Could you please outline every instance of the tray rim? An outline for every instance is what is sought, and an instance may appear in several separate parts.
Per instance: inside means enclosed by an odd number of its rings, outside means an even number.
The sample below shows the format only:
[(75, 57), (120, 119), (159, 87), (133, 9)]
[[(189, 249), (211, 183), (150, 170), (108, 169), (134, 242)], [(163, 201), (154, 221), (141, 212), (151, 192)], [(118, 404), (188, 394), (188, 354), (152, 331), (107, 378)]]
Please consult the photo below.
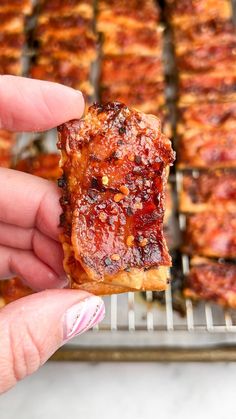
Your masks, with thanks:
[(92, 348), (86, 347), (80, 348), (76, 348), (68, 346), (60, 349), (51, 357), (49, 361), (54, 361), (86, 362), (96, 363), (101, 362), (236, 362), (236, 345), (229, 346), (221, 345), (216, 345), (216, 346), (193, 348), (162, 347), (146, 348), (148, 347), (138, 348), (125, 348), (117, 347), (116, 349), (112, 348)]

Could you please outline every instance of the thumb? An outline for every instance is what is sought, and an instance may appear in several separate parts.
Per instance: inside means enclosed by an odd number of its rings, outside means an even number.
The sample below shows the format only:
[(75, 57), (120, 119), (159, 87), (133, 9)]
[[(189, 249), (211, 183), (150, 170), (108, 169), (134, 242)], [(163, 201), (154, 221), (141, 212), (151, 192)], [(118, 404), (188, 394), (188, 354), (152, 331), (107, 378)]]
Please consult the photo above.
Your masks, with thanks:
[(84, 332), (102, 320), (105, 313), (104, 304), (100, 297), (94, 296), (83, 291), (79, 292), (74, 290), (49, 290), (28, 296), (16, 301), (1, 309), (0, 314), (0, 393), (10, 389), (18, 381), (37, 370), (57, 349), (70, 339), (75, 336)]

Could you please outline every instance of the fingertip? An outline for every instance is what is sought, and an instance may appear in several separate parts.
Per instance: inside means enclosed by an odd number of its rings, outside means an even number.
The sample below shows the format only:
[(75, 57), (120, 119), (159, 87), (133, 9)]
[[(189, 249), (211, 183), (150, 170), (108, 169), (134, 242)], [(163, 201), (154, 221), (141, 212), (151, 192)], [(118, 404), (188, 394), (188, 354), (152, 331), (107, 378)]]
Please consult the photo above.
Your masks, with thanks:
[[(75, 119), (79, 119), (83, 116), (85, 107), (85, 100), (83, 95), (81, 91), (68, 87), (59, 85), (61, 89), (62, 86), (63, 88), (63, 92), (62, 93), (67, 95), (67, 104), (68, 108), (66, 111), (66, 115), (68, 111), (68, 120)], [(65, 91), (64, 89), (65, 87), (66, 89)]]
[[(74, 119), (80, 119), (84, 112), (85, 104), (83, 95), (81, 91), (72, 88), (67, 86), (56, 83), (49, 82), (45, 82), (41, 81), (40, 90), (41, 88), (41, 96), (38, 100), (38, 106), (40, 107), (42, 120), (41, 125), (37, 129), (37, 125), (34, 130), (41, 131), (47, 129), (53, 128), (67, 121)], [(30, 80), (37, 83), (37, 81), (32, 79)]]
[[(1, 123), (2, 127), (10, 130), (25, 131), (42, 131), (53, 128), (62, 123), (70, 120), (79, 118), (83, 115), (85, 104), (84, 98), (81, 92), (70, 87), (52, 82), (14, 76), (4, 76), (0, 76), (0, 91), (1, 99), (0, 103)], [(12, 105), (14, 99), (14, 107)]]

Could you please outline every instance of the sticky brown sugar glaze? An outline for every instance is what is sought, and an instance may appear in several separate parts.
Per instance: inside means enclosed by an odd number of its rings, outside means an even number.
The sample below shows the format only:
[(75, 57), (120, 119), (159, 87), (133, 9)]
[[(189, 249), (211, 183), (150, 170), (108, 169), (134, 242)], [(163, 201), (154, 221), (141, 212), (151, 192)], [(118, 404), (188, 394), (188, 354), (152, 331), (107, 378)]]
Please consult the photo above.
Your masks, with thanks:
[[(124, 270), (128, 271), (133, 268), (148, 268), (160, 266), (169, 266), (171, 262), (163, 235), (163, 224), (165, 189), (167, 174), (167, 167), (173, 162), (174, 156), (170, 142), (161, 132), (159, 120), (152, 116), (146, 116), (129, 108), (117, 102), (92, 106), (84, 120), (68, 122), (59, 127), (59, 147), (62, 151), (62, 164), (64, 175), (59, 184), (64, 190), (61, 202), (64, 213), (61, 221), (64, 228), (64, 240), (69, 246), (71, 241), (73, 249), (69, 263), (79, 270), (80, 263), (90, 279), (103, 280), (106, 275), (110, 276)], [(77, 262), (73, 260), (73, 252)]]

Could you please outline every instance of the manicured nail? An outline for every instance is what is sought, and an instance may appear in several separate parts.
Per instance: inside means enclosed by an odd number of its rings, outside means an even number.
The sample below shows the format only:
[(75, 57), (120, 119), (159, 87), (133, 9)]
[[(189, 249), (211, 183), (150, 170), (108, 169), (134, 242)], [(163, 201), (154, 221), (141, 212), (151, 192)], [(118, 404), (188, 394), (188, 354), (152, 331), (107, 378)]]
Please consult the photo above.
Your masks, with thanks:
[(79, 335), (83, 333), (97, 324), (104, 319), (105, 312), (105, 307), (103, 302), (101, 298), (96, 296), (92, 296), (85, 299), (74, 305), (67, 310), (65, 314), (64, 321), (64, 342), (69, 340), (75, 336)]

